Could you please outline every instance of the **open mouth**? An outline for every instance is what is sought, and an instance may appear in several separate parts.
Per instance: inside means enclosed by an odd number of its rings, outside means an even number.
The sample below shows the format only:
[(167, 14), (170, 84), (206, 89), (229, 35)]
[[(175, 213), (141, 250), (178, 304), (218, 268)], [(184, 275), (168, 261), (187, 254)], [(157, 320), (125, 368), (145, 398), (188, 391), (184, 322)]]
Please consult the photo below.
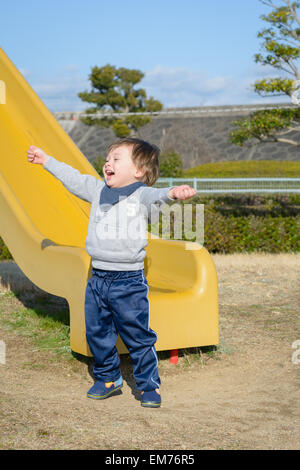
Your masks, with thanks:
[(107, 176), (111, 176), (115, 174), (114, 173), (112, 170), (106, 170), (105, 173)]

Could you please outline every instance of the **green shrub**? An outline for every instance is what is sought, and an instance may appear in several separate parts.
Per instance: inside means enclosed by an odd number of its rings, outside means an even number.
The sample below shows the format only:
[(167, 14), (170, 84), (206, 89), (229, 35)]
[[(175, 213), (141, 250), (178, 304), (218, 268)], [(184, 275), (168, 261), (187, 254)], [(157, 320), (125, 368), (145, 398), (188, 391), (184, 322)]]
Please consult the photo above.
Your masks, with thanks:
[(295, 194), (287, 195), (254, 195), (239, 195), (217, 196), (213, 198), (205, 198), (197, 196), (198, 202), (204, 203), (205, 220), (204, 229), (205, 236), (204, 246), (212, 253), (220, 252), (227, 253), (260, 251), (272, 253), (287, 252), (300, 252), (300, 195)]
[[(300, 194), (266, 196), (252, 195), (202, 196), (198, 195), (180, 204), (192, 203), (193, 204), (200, 203), (204, 204), (204, 245), (210, 253), (217, 253), (266, 252), (270, 253), (291, 252), (300, 252)], [(170, 231), (171, 239), (173, 239), (172, 218)], [(195, 219), (192, 225), (195, 229)], [(161, 233), (161, 219), (160, 221), (160, 235)]]
[(182, 177), (183, 175), (183, 171), (181, 158), (179, 154), (178, 154), (173, 150), (168, 150), (168, 151), (161, 153), (159, 157), (160, 177)]
[(105, 163), (105, 158), (102, 157), (102, 155), (100, 155), (93, 161), (93, 165), (96, 170), (101, 177), (104, 177), (103, 172), (103, 167)]
[(286, 252), (300, 252), (300, 216), (294, 217), (273, 217), (271, 216), (263, 217), (251, 215), (247, 217), (223, 216), (213, 211), (205, 210), (204, 241), (204, 246), (212, 253), (216, 253), (261, 252), (275, 253)]

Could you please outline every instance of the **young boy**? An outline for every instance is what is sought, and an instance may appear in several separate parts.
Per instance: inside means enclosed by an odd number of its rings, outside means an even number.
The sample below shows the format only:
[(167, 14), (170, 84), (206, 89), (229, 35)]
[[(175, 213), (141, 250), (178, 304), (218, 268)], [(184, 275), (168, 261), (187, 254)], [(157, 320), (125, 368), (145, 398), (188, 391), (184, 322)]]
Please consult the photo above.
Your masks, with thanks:
[(109, 146), (105, 163), (103, 167), (104, 181), (89, 175), (83, 175), (79, 171), (47, 154), (39, 147), (29, 146), (27, 157), (29, 162), (39, 164), (58, 179), (72, 193), (82, 199), (91, 203), (90, 219), (86, 241), (86, 249), (92, 260), (92, 276), (87, 283), (85, 301), (86, 338), (94, 358), (94, 373), (95, 383), (86, 394), (89, 398), (104, 399), (122, 387), (123, 382), (119, 366), (120, 361), (116, 347), (118, 333), (128, 349), (133, 365), (133, 373), (136, 383), (137, 389), (141, 391), (141, 405), (147, 407), (159, 407), (161, 403), (157, 355), (154, 345), (157, 339), (156, 333), (149, 327), (149, 304), (148, 295), (149, 287), (144, 272), (145, 247), (147, 243), (147, 225), (152, 203), (159, 210), (164, 203), (170, 203), (177, 199), (183, 200), (195, 196), (196, 190), (186, 185), (166, 188), (151, 188), (159, 175), (159, 148), (137, 138), (124, 138)]

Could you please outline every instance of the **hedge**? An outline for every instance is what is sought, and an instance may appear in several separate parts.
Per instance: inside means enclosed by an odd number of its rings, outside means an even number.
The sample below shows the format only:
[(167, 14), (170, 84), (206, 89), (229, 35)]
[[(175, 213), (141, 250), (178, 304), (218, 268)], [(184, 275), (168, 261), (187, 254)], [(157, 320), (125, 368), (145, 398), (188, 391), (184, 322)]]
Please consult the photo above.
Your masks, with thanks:
[[(300, 252), (300, 194), (279, 195), (263, 195), (253, 194), (235, 195), (202, 196), (197, 195), (190, 200), (184, 201), (179, 204), (193, 203), (193, 205), (204, 204), (204, 245), (210, 253), (220, 253), (263, 252), (273, 253), (294, 252)], [(0, 237), (0, 260), (13, 259), (11, 254)], [(172, 235), (172, 222), (171, 224), (171, 239)]]
[[(295, 194), (266, 196), (254, 195), (202, 196), (196, 196), (191, 200), (182, 203), (204, 204), (204, 245), (210, 253), (224, 253), (224, 254), (245, 252), (249, 253), (254, 252), (280, 253), (285, 252), (300, 252), (300, 195)], [(172, 237), (172, 219), (171, 221), (171, 239)], [(193, 227), (195, 230), (195, 220)]]

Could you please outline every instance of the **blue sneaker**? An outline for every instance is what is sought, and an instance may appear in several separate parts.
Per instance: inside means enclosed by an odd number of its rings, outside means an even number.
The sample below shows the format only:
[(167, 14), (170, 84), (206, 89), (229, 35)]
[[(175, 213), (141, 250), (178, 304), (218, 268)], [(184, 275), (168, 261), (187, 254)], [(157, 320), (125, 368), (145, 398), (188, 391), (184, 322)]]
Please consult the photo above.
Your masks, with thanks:
[(141, 402), (141, 406), (145, 407), (156, 408), (160, 407), (161, 405), (161, 398), (160, 394), (159, 389), (154, 389), (156, 390), (142, 392)]
[(97, 381), (90, 389), (87, 393), (87, 397), (89, 398), (96, 399), (104, 399), (108, 397), (114, 393), (116, 391), (121, 389), (123, 385), (123, 380), (121, 375), (120, 378), (114, 382), (107, 382)]

